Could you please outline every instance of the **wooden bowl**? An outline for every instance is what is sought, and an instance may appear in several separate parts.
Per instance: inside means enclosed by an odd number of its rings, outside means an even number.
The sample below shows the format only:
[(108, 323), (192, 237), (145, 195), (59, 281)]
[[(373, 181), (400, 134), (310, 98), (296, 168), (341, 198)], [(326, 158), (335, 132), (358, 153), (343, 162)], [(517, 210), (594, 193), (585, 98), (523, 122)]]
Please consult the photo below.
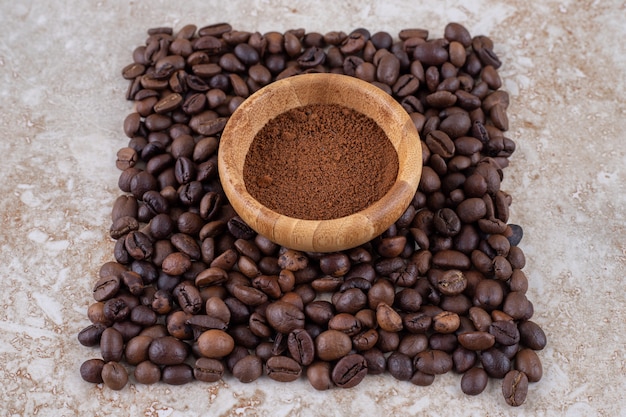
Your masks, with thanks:
[[(393, 224), (408, 207), (416, 191), (421, 176), (422, 160), (420, 139), (413, 123), (403, 108), (389, 95), (377, 87), (356, 78), (334, 74), (304, 74), (277, 81), (261, 89), (245, 100), (231, 116), (221, 136), (218, 157), (219, 176), (225, 193), (234, 209), (245, 222), (258, 233), (283, 246), (297, 250), (319, 252), (331, 252), (356, 247), (378, 236)], [(396, 181), (382, 198), (365, 209), (344, 217), (327, 220), (306, 220), (289, 217), (276, 212), (261, 204), (247, 192), (243, 176), (243, 169), (246, 155), (257, 133), (270, 120), (292, 108), (303, 106), (308, 104), (339, 104), (353, 109), (373, 119), (383, 130), (397, 152), (399, 167)]]

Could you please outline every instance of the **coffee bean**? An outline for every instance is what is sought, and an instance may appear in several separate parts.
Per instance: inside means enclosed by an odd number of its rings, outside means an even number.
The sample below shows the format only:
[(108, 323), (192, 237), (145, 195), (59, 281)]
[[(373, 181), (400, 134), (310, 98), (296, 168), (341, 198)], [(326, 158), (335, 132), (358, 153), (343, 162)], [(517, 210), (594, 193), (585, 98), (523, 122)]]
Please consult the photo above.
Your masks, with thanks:
[(232, 337), (222, 330), (211, 329), (203, 332), (198, 338), (198, 350), (204, 357), (208, 358), (217, 359), (225, 357), (233, 351), (235, 345)]
[(358, 354), (350, 354), (340, 359), (335, 365), (331, 373), (332, 380), (339, 388), (351, 388), (359, 384), (366, 375), (368, 371), (367, 362), (365, 358)]
[[(261, 360), (258, 356), (254, 355), (248, 355), (237, 361), (235, 365), (232, 370), (233, 376), (243, 383), (248, 383), (252, 382), (262, 376), (263, 370), (263, 364)], [(197, 362), (196, 365), (197, 368)]]
[(490, 377), (501, 379), (511, 370), (511, 362), (505, 354), (496, 348), (493, 347), (483, 351), (479, 354), (483, 368)]
[(162, 372), (162, 381), (168, 384), (173, 385), (182, 385), (190, 382), (194, 379), (193, 372), (193, 368), (187, 364), (183, 364), (169, 365), (163, 367)]
[(344, 333), (337, 330), (328, 330), (321, 333), (315, 340), (315, 350), (319, 359), (327, 361), (336, 360), (343, 357), (350, 352), (352, 346), (352, 342), (349, 336)]
[(414, 359), (414, 366), (416, 370), (431, 375), (443, 374), (451, 370), (453, 365), (452, 359), (450, 355), (440, 350), (427, 350), (429, 351), (424, 351), (417, 354)]
[(503, 345), (508, 346), (518, 343), (520, 340), (520, 334), (516, 324), (512, 321), (504, 320), (500, 320), (492, 322), (492, 323), (489, 329), (489, 333), (495, 336), (495, 341)]
[(402, 319), (398, 313), (391, 307), (385, 303), (381, 301), (378, 305), (376, 309), (376, 320), (381, 329), (391, 332), (397, 332), (403, 329)]
[(107, 387), (113, 390), (121, 390), (127, 384), (128, 380), (128, 373), (124, 367), (117, 361), (109, 361), (103, 365), (101, 375), (102, 380)]
[(310, 384), (317, 390), (325, 390), (330, 389), (333, 385), (331, 378), (330, 363), (327, 362), (317, 361), (308, 366), (306, 372), (307, 378)]
[(519, 371), (523, 373), (527, 376), (529, 382), (538, 382), (542, 378), (543, 372), (541, 362), (538, 356), (534, 350), (528, 349), (521, 349), (515, 357), (515, 368)]
[(266, 363), (266, 371), (268, 376), (275, 381), (284, 382), (290, 382), (299, 378), (302, 371), (301, 365), (293, 359), (286, 356), (275, 356), (268, 359)]
[(224, 367), (221, 361), (216, 359), (204, 358), (198, 358), (195, 363), (193, 370), (193, 372), (195, 379), (206, 382), (214, 382), (219, 381), (222, 377), (224, 373)]
[(303, 329), (297, 329), (289, 333), (288, 342), (288, 348), (291, 355), (298, 363), (305, 366), (311, 364), (313, 361), (315, 353), (314, 341), (307, 331)]
[(413, 374), (413, 364), (411, 358), (405, 354), (398, 351), (391, 354), (387, 359), (387, 368), (390, 374), (395, 378), (402, 381), (409, 381)]
[(520, 406), (525, 402), (528, 390), (528, 379), (525, 373), (516, 370), (512, 370), (505, 375), (502, 384), (502, 393), (507, 403), (512, 406)]
[(487, 385), (488, 381), (488, 376), (484, 369), (476, 367), (470, 369), (464, 373), (461, 379), (461, 389), (465, 394), (470, 395), (477, 395), (484, 391)]
[(98, 384), (103, 382), (102, 376), (102, 372), (105, 362), (101, 359), (89, 359), (82, 363), (80, 368), (80, 372), (81, 376), (85, 381)]
[(520, 334), (520, 342), (531, 349), (536, 350), (542, 350), (546, 346), (547, 342), (546, 336), (544, 332), (535, 322), (529, 320), (518, 323), (518, 327)]
[(101, 323), (96, 323), (88, 326), (79, 332), (78, 337), (79, 342), (84, 346), (94, 346), (100, 343), (101, 337), (104, 331), (107, 327)]
[(154, 363), (160, 365), (174, 365), (182, 363), (186, 359), (188, 352), (188, 348), (185, 343), (171, 336), (167, 336), (153, 340), (149, 347), (148, 351), (149, 359)]

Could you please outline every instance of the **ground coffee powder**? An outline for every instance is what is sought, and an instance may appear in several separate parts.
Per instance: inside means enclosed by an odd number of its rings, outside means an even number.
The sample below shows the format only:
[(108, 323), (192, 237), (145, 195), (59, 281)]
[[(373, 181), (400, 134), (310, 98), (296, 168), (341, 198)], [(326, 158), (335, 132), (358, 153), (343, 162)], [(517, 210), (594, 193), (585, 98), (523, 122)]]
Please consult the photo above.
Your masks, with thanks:
[(398, 159), (396, 151), (384, 132), (373, 119), (352, 109), (337, 104), (314, 104), (292, 109), (269, 121), (257, 134), (247, 154), (244, 166), (244, 179), (248, 192), (262, 204), (280, 213), (291, 217), (312, 220), (325, 220), (347, 216), (367, 207), (384, 196), (394, 183), (398, 172)]

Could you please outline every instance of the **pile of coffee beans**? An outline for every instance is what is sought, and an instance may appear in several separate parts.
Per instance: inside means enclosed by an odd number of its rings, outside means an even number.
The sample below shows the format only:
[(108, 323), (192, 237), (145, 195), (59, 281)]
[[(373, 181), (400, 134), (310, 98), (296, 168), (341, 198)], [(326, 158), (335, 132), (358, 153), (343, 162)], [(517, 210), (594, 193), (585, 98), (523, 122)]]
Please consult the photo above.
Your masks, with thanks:
[[(393, 378), (422, 386), (432, 384), (437, 375), (451, 371), (461, 374), (460, 387), (467, 395), (481, 394), (490, 378), (501, 379), (505, 402), (516, 407), (525, 401), (529, 384), (542, 378), (542, 365), (536, 352), (546, 346), (546, 335), (532, 319), (533, 305), (526, 295), (529, 283), (524, 273), (525, 257), (519, 245), (523, 229), (508, 222), (511, 196), (500, 188), (504, 170), (516, 144), (506, 136), (508, 98), (497, 71), (501, 63), (488, 36), (471, 36), (467, 29), (456, 23), (446, 25), (443, 38), (430, 39), (425, 29), (401, 29), (396, 40), (390, 33), (357, 29), (351, 32), (308, 33), (301, 29), (261, 34), (235, 30), (227, 23), (198, 28), (189, 24), (174, 34), (171, 28), (150, 28), (145, 44), (134, 49), (133, 62), (122, 70), (123, 77), (129, 80), (127, 99), (134, 101), (135, 109), (124, 121), (124, 131), (131, 141), (117, 153), (121, 194), (113, 206), (110, 234), (115, 241), (114, 260), (101, 266), (88, 313), (90, 324), (77, 337), (84, 346), (98, 346), (101, 357), (83, 362), (80, 372), (84, 380), (122, 390), (132, 374), (137, 383), (185, 384), (194, 380), (215, 382), (228, 372), (245, 384), (263, 376), (283, 382), (305, 378), (318, 390), (355, 387), (367, 374), (389, 373)], [(421, 135), (423, 151), (423, 175), (413, 201), (394, 225), (374, 240), (357, 248), (335, 253), (305, 253), (276, 245), (250, 228), (234, 213), (219, 184), (216, 155), (221, 133), (230, 115), (250, 94), (273, 81), (308, 72), (344, 73), (370, 82), (396, 98), (407, 111)]]

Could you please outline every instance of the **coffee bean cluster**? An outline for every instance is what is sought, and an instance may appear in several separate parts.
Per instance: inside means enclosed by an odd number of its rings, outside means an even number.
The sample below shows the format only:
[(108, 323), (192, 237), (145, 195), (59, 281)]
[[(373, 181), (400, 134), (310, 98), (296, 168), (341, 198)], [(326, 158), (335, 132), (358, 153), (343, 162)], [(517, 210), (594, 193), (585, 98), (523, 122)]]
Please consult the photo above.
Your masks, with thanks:
[[(425, 29), (404, 29), (395, 40), (390, 33), (357, 29), (351, 32), (308, 33), (301, 29), (261, 34), (235, 30), (227, 23), (198, 28), (189, 24), (174, 34), (171, 28), (150, 28), (145, 44), (134, 49), (132, 62), (121, 73), (130, 82), (126, 97), (134, 102), (134, 111), (124, 120), (124, 131), (131, 140), (117, 155), (121, 196), (114, 202), (110, 235), (115, 240), (114, 259), (101, 267), (87, 315), (92, 324), (80, 332), (77, 339), (85, 346), (99, 346), (101, 358), (86, 360), (79, 369), (84, 380), (121, 390), (128, 382), (130, 370), (137, 383), (185, 384), (194, 380), (215, 382), (228, 372), (245, 384), (265, 375), (281, 383), (305, 377), (318, 390), (355, 387), (367, 374), (389, 373), (394, 378), (423, 386), (432, 384), (437, 375), (451, 371), (461, 374), (460, 387), (468, 396), (482, 393), (490, 378), (501, 379), (504, 398), (513, 407), (524, 403), (529, 384), (542, 378), (542, 365), (536, 352), (546, 345), (545, 333), (532, 321), (533, 305), (526, 295), (529, 283), (523, 271), (526, 259), (518, 244), (523, 235), (521, 227), (508, 223), (511, 196), (500, 188), (504, 170), (516, 144), (506, 136), (508, 98), (497, 71), (501, 63), (488, 36), (471, 36), (467, 29), (453, 22), (445, 27), (444, 38), (430, 39)], [(250, 94), (273, 81), (310, 72), (332, 72), (357, 77), (379, 87), (397, 99), (410, 116), (420, 134), (423, 151), (423, 175), (413, 201), (396, 223), (380, 236), (358, 248), (335, 253), (305, 253), (276, 245), (250, 228), (235, 213), (220, 187), (216, 157), (221, 133), (230, 115)]]

